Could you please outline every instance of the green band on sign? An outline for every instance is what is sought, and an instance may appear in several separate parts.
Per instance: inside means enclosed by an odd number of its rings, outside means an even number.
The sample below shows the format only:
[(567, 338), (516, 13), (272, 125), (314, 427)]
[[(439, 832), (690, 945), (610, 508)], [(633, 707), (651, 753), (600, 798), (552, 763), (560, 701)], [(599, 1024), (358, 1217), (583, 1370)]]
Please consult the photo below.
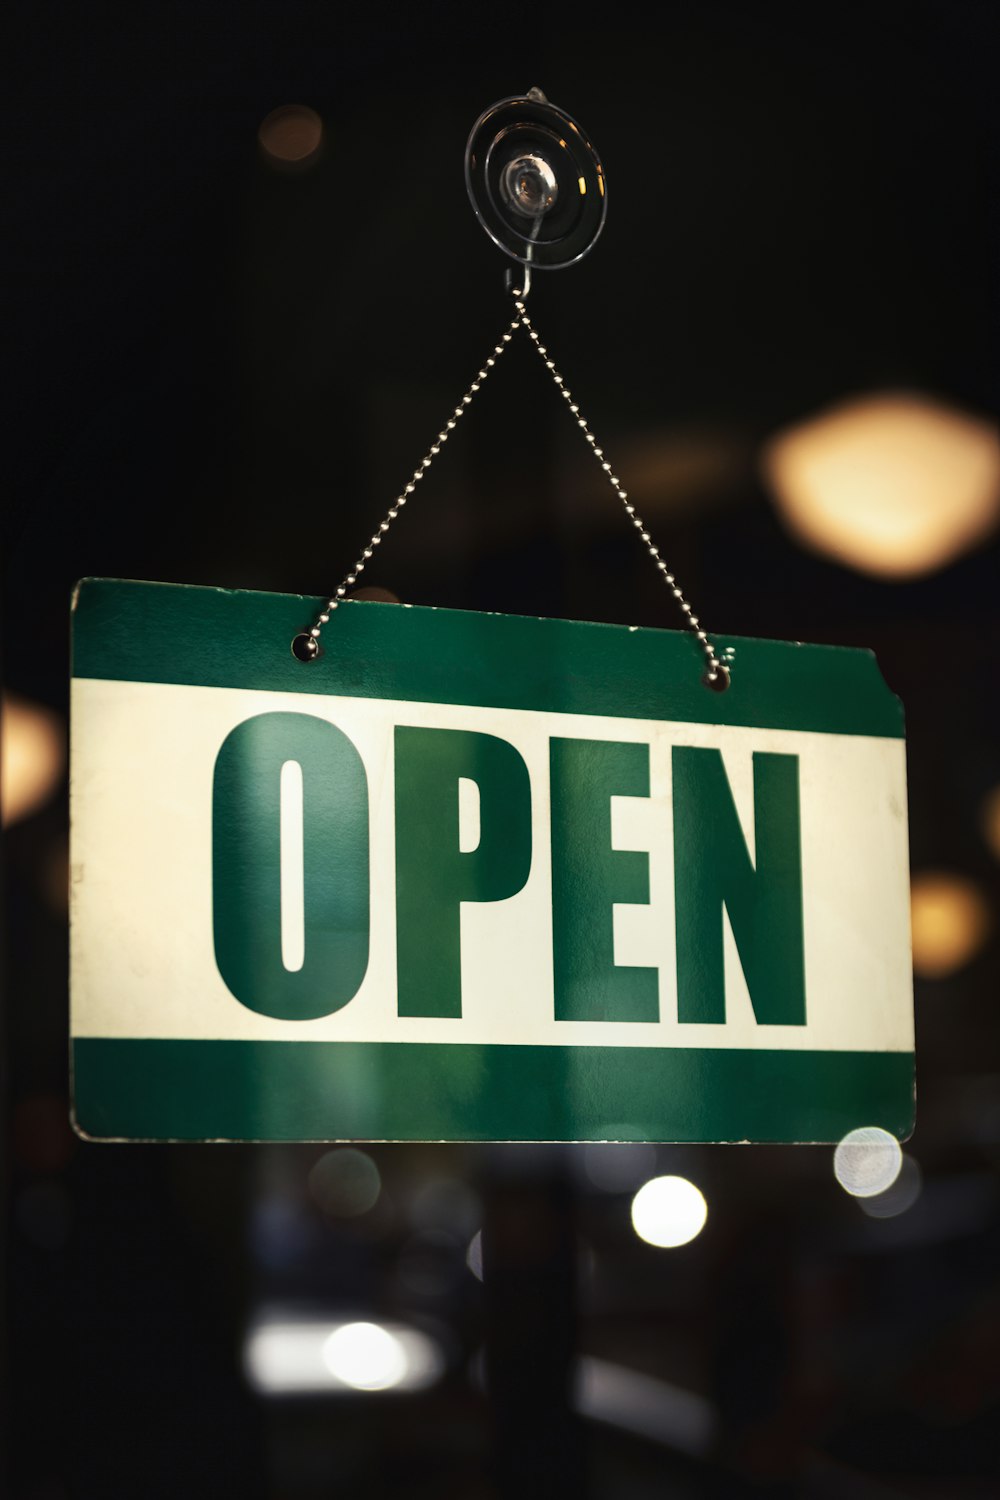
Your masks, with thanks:
[(298, 596), (92, 579), (79, 584), (75, 601), (73, 672), (75, 677), (158, 682), (518, 708), (625, 717), (903, 737), (902, 707), (885, 686), (873, 654), (860, 650), (736, 638), (716, 642), (732, 669), (732, 686), (723, 694), (711, 693), (701, 681), (705, 664), (696, 640), (687, 632), (421, 608), (367, 601), (346, 601), (324, 633), (322, 658), (306, 666), (292, 657), (290, 640), (312, 622), (322, 601)]
[(836, 1141), (857, 1124), (877, 1125), (904, 1139), (913, 1125), (913, 1054), (630, 1048), (166, 1041), (78, 1039), (74, 1045), (76, 1122), (83, 1132), (102, 1137), (201, 1139), (211, 1136), (236, 1139), (561, 1140), (566, 1139)]

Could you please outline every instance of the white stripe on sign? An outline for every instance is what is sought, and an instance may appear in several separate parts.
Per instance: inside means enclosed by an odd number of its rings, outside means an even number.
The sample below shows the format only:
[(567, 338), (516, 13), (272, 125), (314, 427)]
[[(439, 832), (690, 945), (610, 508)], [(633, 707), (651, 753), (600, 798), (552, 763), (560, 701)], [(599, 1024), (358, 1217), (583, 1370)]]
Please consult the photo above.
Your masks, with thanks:
[[(72, 1027), (75, 1036), (483, 1043), (586, 1046), (911, 1051), (913, 1046), (904, 742), (888, 738), (345, 697), (77, 678), (73, 682), (72, 863)], [(285, 1022), (247, 1009), (228, 990), (215, 961), (212, 915), (212, 803), (215, 760), (229, 732), (250, 717), (276, 710), (324, 718), (348, 736), (364, 762), (368, 787), (371, 908), (369, 966), (356, 996), (328, 1017)], [(757, 858), (753, 758), (756, 752), (794, 754), (798, 761), (805, 919), (806, 1025), (758, 1024), (728, 920), (724, 920), (726, 1024), (683, 1022), (677, 1011), (672, 756), (673, 746), (718, 747), (751, 860)], [(506, 900), (464, 901), (461, 908), (462, 1016), (399, 1016), (397, 1006), (394, 756), (395, 726), (472, 731), (505, 739), (521, 756), (531, 779), (531, 870), (521, 891)], [(556, 736), (644, 744), (649, 754), (649, 797), (611, 796), (610, 845), (647, 855), (648, 898), (613, 907), (614, 963), (656, 970), (659, 1018), (643, 1022), (556, 1020), (554, 1010), (550, 771), (550, 744)], [(287, 969), (309, 967), (303, 884), (303, 814), (309, 818), (309, 789), (300, 776), (292, 793), (293, 760), (281, 801), (281, 956)], [(472, 777), (457, 792), (460, 849), (469, 853), (493, 836)]]

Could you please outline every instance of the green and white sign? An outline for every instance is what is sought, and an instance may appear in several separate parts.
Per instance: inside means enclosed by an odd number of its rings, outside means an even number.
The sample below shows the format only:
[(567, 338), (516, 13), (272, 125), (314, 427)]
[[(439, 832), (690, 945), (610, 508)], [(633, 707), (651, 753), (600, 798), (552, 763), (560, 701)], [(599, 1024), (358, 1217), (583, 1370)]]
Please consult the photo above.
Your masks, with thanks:
[(915, 1114), (903, 712), (867, 652), (755, 640), (722, 642), (733, 685), (721, 695), (704, 687), (698, 645), (685, 633), (352, 602), (333, 615), (316, 663), (297, 662), (289, 643), (312, 619), (315, 601), (289, 596), (88, 579), (74, 597), (72, 715), (72, 1043), (77, 1127), (98, 1139), (835, 1140), (859, 1124), (908, 1135)]

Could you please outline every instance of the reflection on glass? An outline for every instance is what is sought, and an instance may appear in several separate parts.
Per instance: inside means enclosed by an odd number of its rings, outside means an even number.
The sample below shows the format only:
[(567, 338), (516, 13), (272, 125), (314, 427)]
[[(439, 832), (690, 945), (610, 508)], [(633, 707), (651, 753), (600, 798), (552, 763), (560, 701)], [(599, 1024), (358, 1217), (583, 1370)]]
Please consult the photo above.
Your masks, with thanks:
[(379, 1172), (373, 1160), (363, 1152), (352, 1148), (340, 1148), (325, 1153), (312, 1167), (308, 1180), (310, 1193), (325, 1213), (337, 1217), (357, 1217), (369, 1211), (378, 1199), (381, 1188)]
[[(587, 1143), (583, 1148), (582, 1157), (585, 1177), (594, 1188), (611, 1193), (631, 1191), (651, 1175), (656, 1165), (656, 1152), (654, 1146), (643, 1143), (601, 1143)], [(614, 1129), (609, 1129), (609, 1134), (614, 1135)]]
[(615, 1427), (644, 1439), (696, 1457), (708, 1452), (716, 1436), (718, 1424), (717, 1413), (705, 1397), (658, 1378), (603, 1359), (584, 1356), (579, 1362), (577, 1390), (577, 1409), (590, 1420)]

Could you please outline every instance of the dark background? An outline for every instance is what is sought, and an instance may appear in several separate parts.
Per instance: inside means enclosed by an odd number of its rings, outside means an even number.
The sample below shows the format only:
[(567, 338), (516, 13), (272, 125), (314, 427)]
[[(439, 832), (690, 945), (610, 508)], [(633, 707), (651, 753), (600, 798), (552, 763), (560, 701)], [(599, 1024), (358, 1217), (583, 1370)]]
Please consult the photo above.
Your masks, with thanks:
[[(3, 206), (7, 249), (3, 653), (8, 689), (66, 714), (69, 590), (87, 573), (324, 594), (336, 585), (463, 390), (507, 319), (501, 256), (479, 229), (465, 199), (461, 157), (471, 121), (493, 100), (538, 84), (591, 131), (609, 176), (609, 223), (589, 260), (536, 280), (529, 309), (625, 484), (642, 498), (658, 542), (710, 631), (872, 646), (908, 713), (913, 867), (948, 866), (975, 879), (995, 911), (1000, 878), (977, 821), (982, 798), (999, 783), (997, 540), (913, 583), (878, 582), (806, 552), (782, 529), (759, 478), (760, 445), (777, 430), (855, 392), (909, 388), (981, 416), (996, 410), (995, 10), (987, 4), (666, 4), (643, 16), (627, 7), (261, 4), (27, 5), (6, 12)], [(5, 1055), (8, 1124), (7, 1464), (17, 1500), (177, 1496), (700, 1496), (704, 1495), (989, 1496), (1000, 1486), (1000, 1077), (996, 938), (955, 976), (917, 983), (919, 1204), (896, 1220), (868, 1220), (834, 1182), (828, 1148), (661, 1148), (658, 1169), (691, 1175), (710, 1200), (709, 1228), (681, 1251), (654, 1251), (631, 1233), (627, 1195), (596, 1191), (576, 1150), (373, 1147), (386, 1192), (380, 1211), (351, 1222), (325, 1219), (308, 1199), (307, 1174), (323, 1148), (97, 1147), (74, 1140), (66, 1123), (66, 790), (6, 838)], [(515, 343), (373, 564), (369, 579), (407, 601), (675, 627), (678, 616), (529, 348)], [(273, 1300), (431, 1320), (451, 1353), (448, 1377), (427, 1394), (278, 1403), (252, 1395), (240, 1372), (241, 1339), (256, 1306)], [(657, 1378), (661, 1416), (678, 1390), (702, 1397), (718, 1436), (692, 1455), (681, 1441), (571, 1414), (565, 1379), (574, 1348)], [(323, 149), (295, 171), (267, 160), (256, 133), (270, 110), (305, 103), (323, 117)], [(478, 1201), (494, 1248), (482, 1286), (465, 1267), (465, 1246)], [(441, 1180), (465, 1188), (430, 1226), (407, 1206)], [(307, 1233), (261, 1233), (275, 1181)], [(485, 1340), (492, 1395), (474, 1371)]]

